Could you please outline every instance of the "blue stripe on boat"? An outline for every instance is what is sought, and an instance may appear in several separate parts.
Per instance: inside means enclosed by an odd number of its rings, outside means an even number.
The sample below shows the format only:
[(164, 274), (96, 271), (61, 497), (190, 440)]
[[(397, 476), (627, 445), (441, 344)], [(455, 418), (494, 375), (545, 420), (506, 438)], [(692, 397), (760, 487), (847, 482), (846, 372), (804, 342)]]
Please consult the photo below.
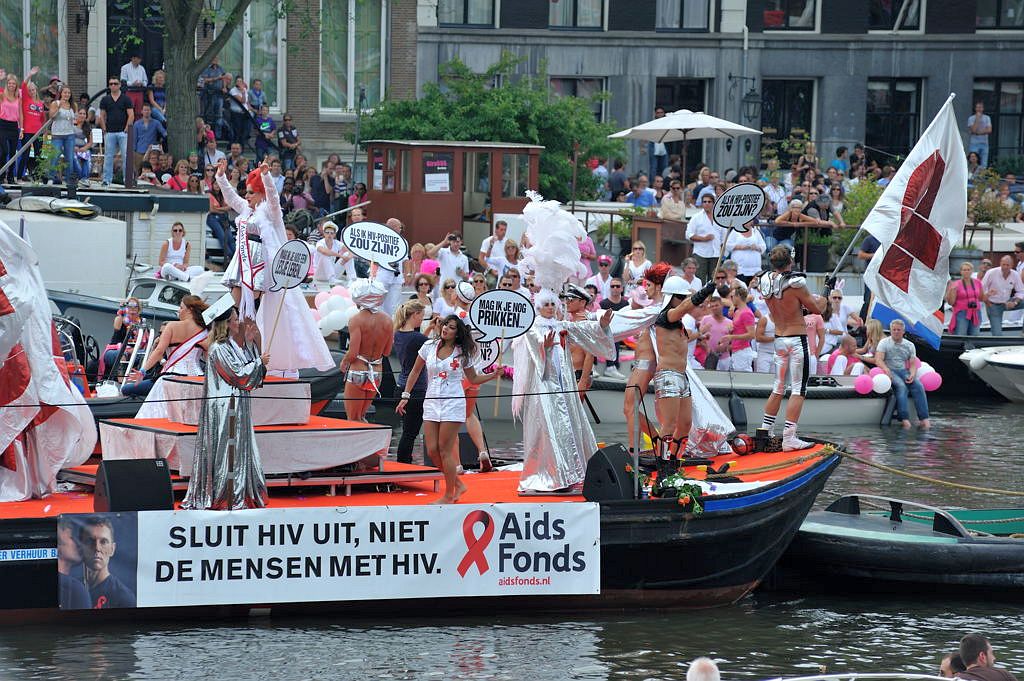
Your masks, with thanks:
[(790, 481), (767, 490), (748, 495), (743, 495), (736, 498), (717, 499), (713, 498), (707, 500), (704, 504), (705, 512), (720, 511), (737, 509), (755, 505), (783, 496), (793, 490), (806, 484), (812, 479), (828, 469), (829, 465), (838, 459), (836, 455), (812, 467), (798, 477)]

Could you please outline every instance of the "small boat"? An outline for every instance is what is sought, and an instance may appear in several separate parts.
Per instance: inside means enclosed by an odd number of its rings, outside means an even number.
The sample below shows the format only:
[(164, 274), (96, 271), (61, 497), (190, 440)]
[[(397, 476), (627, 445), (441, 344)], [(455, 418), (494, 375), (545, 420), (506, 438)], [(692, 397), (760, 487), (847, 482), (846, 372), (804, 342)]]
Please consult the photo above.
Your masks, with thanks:
[[(811, 429), (825, 430), (833, 427), (853, 425), (876, 425), (881, 422), (888, 396), (876, 394), (859, 395), (854, 388), (854, 376), (812, 376), (809, 381), (808, 392), (801, 417), (801, 426)], [(698, 375), (723, 411), (737, 424), (759, 422), (766, 401), (772, 390), (775, 377), (771, 374), (761, 373), (697, 370)], [(594, 380), (587, 397), (601, 423), (625, 423), (623, 404), (624, 382), (599, 378)], [(480, 410), (491, 419), (493, 407), (490, 403), (498, 390), (498, 420), (511, 420), (511, 386), (509, 381), (503, 381), (499, 389), (495, 381), (481, 385)], [(745, 419), (730, 408), (730, 400), (735, 393), (742, 401)], [(649, 411), (653, 411), (653, 398), (645, 400)], [(653, 394), (653, 386), (649, 386), (648, 393)]]
[(822, 511), (808, 514), (786, 555), (785, 565), (794, 569), (832, 578), (855, 579), (905, 588), (912, 586), (929, 588), (939, 585), (998, 589), (1003, 596), (1024, 594), (1024, 508), (968, 509), (942, 509), (922, 504), (873, 495), (854, 494), (841, 497)]
[(907, 337), (914, 342), (920, 360), (931, 365), (943, 378), (942, 384), (934, 394), (943, 397), (966, 396), (978, 396), (997, 397), (999, 393), (973, 373), (960, 360), (961, 354), (974, 349), (998, 348), (1021, 345), (1021, 337), (1018, 331), (1005, 330), (1008, 335), (1000, 336), (992, 336), (987, 333), (973, 336), (945, 334), (941, 337), (940, 346), (937, 350), (921, 339), (908, 332)]
[(969, 368), (971, 372), (1004, 397), (1013, 402), (1024, 402), (1024, 344), (1002, 347), (978, 348), (960, 354), (960, 361)]

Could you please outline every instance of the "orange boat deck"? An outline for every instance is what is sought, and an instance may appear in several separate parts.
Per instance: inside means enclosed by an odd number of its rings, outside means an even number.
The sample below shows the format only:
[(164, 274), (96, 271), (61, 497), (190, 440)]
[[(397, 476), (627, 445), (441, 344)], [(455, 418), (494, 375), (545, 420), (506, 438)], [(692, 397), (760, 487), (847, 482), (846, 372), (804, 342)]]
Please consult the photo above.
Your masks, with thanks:
[[(308, 486), (308, 481), (296, 480), (292, 487), (271, 487), (268, 508), (416, 505), (436, 503), (442, 493), (433, 491), (434, 482), (430, 480), (395, 482), (392, 491), (377, 491), (378, 485), (355, 485), (350, 496), (330, 495), (326, 486)], [(818, 454), (824, 445), (817, 444), (800, 452), (755, 453), (741, 457), (729, 454), (716, 457), (713, 465), (717, 468), (728, 462), (732, 464), (728, 472), (745, 482), (782, 480), (809, 468), (820, 461)], [(583, 502), (583, 495), (519, 496), (517, 492), (520, 473), (516, 471), (495, 471), (484, 474), (467, 474), (460, 477), (469, 490), (460, 498), (460, 503), (479, 504), (500, 503)], [(0, 520), (9, 519), (51, 517), (64, 513), (93, 513), (93, 494), (89, 491), (56, 493), (43, 499), (0, 504)], [(431, 472), (433, 468), (385, 461), (384, 473), (395, 473), (398, 481), (402, 473)], [(690, 477), (704, 480), (707, 471), (690, 467), (687, 472)], [(85, 465), (72, 470), (95, 476), (97, 465)], [(758, 471), (768, 466), (773, 470)]]

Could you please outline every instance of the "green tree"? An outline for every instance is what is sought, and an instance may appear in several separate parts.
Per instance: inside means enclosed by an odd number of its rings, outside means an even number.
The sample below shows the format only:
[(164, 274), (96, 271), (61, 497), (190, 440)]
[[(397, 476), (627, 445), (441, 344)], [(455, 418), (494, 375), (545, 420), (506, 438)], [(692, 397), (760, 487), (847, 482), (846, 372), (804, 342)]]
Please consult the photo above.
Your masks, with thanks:
[(525, 60), (504, 52), (499, 61), (480, 74), (473, 72), (457, 58), (439, 68), (439, 83), (425, 84), (423, 96), (417, 100), (386, 100), (362, 121), (364, 139), (487, 141), (544, 145), (540, 160), (539, 190), (545, 197), (567, 201), (571, 196), (573, 146), (578, 142), (577, 199), (597, 198), (597, 190), (586, 165), (587, 158), (616, 156), (624, 151), (621, 140), (610, 140), (607, 136), (616, 130), (612, 125), (597, 122), (590, 107), (592, 100), (573, 97), (559, 97), (552, 92), (544, 66), (537, 75), (518, 75), (515, 70)]

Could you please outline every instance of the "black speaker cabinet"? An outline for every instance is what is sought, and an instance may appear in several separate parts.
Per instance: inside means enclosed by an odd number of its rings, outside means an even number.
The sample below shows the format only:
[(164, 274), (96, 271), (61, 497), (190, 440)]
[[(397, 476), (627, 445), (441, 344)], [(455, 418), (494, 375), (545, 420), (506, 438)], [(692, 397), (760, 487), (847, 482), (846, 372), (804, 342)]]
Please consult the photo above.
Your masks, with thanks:
[(169, 469), (166, 459), (143, 459), (102, 461), (98, 468), (94, 496), (94, 511), (99, 512), (110, 512), (156, 510), (173, 510), (174, 500)]
[(583, 491), (584, 498), (588, 501), (630, 500), (634, 498), (633, 493), (634, 488), (633, 473), (627, 471), (627, 466), (633, 468), (634, 464), (626, 448), (620, 444), (614, 444), (598, 450), (589, 460), (585, 476)]

